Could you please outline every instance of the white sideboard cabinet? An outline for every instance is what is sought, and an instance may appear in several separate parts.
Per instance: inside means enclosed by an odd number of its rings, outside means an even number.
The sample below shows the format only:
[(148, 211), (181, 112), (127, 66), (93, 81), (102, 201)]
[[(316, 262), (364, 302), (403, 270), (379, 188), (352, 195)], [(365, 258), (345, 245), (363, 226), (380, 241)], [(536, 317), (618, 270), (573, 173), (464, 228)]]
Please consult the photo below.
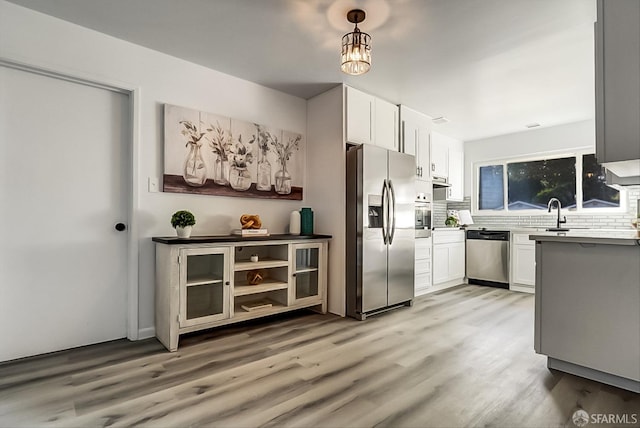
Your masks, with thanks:
[[(169, 351), (176, 351), (180, 334), (298, 309), (311, 307), (323, 313), (327, 311), (327, 267), (328, 235), (297, 236), (289, 235), (273, 235), (269, 237), (207, 236), (187, 238), (159, 237), (153, 239), (156, 244), (156, 291), (155, 314), (156, 336)], [(256, 285), (249, 284), (249, 280), (256, 273), (263, 279)]]

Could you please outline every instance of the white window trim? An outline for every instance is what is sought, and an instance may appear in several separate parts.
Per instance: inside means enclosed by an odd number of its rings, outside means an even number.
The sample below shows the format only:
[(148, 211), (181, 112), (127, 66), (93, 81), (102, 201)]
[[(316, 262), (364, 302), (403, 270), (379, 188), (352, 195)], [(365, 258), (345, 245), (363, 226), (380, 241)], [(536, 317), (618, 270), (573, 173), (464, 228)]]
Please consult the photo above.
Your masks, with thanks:
[[(536, 216), (548, 214), (546, 210), (520, 210), (510, 211), (506, 208), (508, 204), (508, 193), (507, 164), (520, 162), (537, 161), (569, 157), (576, 157), (576, 204), (580, 206), (572, 210), (562, 207), (562, 215), (575, 216), (589, 216), (607, 214), (623, 214), (627, 212), (628, 204), (628, 194), (625, 188), (615, 187), (620, 193), (620, 206), (615, 208), (582, 208), (583, 195), (582, 184), (582, 162), (578, 162), (577, 158), (594, 153), (593, 149), (580, 149), (568, 152), (560, 152), (538, 153), (529, 155), (480, 161), (473, 163), (471, 207), (472, 215), (477, 216), (505, 216), (509, 217), (528, 216)], [(505, 208), (498, 210), (479, 209), (479, 178), (480, 168), (494, 165), (503, 165), (503, 204)]]

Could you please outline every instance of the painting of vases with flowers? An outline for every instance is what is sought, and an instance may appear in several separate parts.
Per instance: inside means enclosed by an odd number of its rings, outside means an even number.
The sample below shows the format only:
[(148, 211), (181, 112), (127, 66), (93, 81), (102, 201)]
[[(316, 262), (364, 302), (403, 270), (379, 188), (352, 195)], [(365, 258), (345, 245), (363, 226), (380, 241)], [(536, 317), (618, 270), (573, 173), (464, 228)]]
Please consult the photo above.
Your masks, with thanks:
[(302, 200), (305, 152), (304, 139), (302, 134), (211, 113), (165, 104), (164, 109), (164, 163), (163, 192), (294, 200)]

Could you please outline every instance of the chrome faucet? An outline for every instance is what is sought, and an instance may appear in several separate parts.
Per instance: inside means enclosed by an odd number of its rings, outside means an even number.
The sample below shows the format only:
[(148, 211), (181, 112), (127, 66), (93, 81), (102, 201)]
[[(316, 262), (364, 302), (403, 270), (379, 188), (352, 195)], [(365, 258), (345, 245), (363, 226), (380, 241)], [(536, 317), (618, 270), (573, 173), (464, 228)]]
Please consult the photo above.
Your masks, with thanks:
[(557, 212), (557, 223), (556, 228), (560, 230), (560, 224), (566, 223), (567, 222), (566, 217), (564, 215), (562, 221), (560, 217), (561, 211), (561, 203), (559, 199), (555, 198), (551, 198), (548, 203), (548, 211), (550, 214), (553, 205), (554, 203), (556, 204)]

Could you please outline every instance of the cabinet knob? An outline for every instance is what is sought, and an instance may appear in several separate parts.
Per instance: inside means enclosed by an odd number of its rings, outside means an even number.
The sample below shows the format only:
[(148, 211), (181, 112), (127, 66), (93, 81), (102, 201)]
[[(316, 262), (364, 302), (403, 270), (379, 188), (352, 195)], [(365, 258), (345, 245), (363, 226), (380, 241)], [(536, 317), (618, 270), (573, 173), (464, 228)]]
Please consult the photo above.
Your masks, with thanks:
[(226, 281), (225, 284), (226, 285), (230, 285), (230, 281)]
[(118, 223), (115, 225), (115, 229), (120, 232), (125, 230), (126, 229), (126, 225), (123, 223)]

